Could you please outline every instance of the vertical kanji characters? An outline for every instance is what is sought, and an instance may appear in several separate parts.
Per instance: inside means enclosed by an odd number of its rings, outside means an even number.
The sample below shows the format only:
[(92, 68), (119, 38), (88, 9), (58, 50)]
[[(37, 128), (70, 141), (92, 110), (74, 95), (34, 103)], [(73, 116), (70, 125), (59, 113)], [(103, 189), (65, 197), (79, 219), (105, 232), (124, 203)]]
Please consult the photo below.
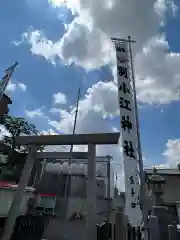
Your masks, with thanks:
[(130, 118), (131, 117), (127, 116), (128, 117), (122, 116), (121, 123), (121, 128), (125, 131), (126, 130), (130, 133), (132, 129), (132, 121), (131, 123)]
[(131, 158), (134, 158), (135, 160), (135, 152), (132, 146), (132, 142), (130, 141), (124, 140), (124, 145), (123, 146), (124, 152), (126, 155), (127, 156)]
[(119, 76), (123, 76), (124, 78), (128, 79), (128, 73), (127, 68), (122, 66), (118, 66), (117, 68), (118, 70), (118, 74)]
[(132, 208), (136, 208), (136, 203), (134, 202), (132, 202), (131, 205)]
[(120, 97), (120, 102), (119, 100), (120, 106), (120, 108), (123, 108), (129, 111), (131, 111), (130, 105), (130, 101), (125, 99), (122, 97)]

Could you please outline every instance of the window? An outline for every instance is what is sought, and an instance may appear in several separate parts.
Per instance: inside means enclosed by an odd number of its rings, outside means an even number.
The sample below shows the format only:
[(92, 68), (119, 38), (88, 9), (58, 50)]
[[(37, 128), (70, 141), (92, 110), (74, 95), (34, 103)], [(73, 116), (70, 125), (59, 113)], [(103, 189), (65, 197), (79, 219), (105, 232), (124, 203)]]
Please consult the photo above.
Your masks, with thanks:
[(41, 196), (40, 202), (39, 203), (37, 207), (36, 206), (36, 210), (40, 213), (42, 213), (53, 214), (54, 216), (56, 201), (56, 197), (46, 196)]

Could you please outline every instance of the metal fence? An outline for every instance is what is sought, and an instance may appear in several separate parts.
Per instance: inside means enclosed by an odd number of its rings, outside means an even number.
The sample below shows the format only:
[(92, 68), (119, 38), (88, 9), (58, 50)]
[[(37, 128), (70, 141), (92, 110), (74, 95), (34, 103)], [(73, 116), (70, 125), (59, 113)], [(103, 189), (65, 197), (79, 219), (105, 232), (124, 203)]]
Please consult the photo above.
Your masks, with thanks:
[[(111, 224), (113, 223), (109, 223), (109, 226), (107, 222), (103, 222), (102, 224), (98, 225), (97, 226), (97, 240), (110, 240), (108, 239), (115, 240), (125, 240), (123, 239), (116, 239), (115, 227), (116, 226)], [(129, 223), (127, 226), (127, 240), (140, 240), (142, 239), (142, 235), (141, 228), (139, 227), (132, 227)], [(115, 236), (114, 237), (114, 238), (111, 237)], [(114, 230), (114, 234), (113, 232)]]
[(22, 215), (18, 217), (15, 224), (12, 236), (11, 235), (11, 240), (41, 240), (45, 229), (49, 222), (49, 217), (46, 215), (28, 215), (24, 216)]
[(107, 240), (111, 239), (112, 240), (112, 230), (113, 230), (116, 228), (112, 229), (112, 223), (107, 224), (109, 223), (106, 221), (105, 220), (102, 224), (98, 224), (97, 227), (97, 240)]
[(141, 228), (139, 227), (132, 227), (129, 223), (127, 226), (127, 239), (130, 240), (140, 240), (142, 239), (142, 235)]

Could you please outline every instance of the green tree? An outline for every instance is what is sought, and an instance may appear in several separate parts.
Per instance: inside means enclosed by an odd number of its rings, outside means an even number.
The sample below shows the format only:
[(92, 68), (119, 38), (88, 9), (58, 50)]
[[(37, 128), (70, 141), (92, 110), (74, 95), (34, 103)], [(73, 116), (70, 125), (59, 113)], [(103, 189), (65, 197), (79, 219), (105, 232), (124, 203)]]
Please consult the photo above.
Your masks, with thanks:
[[(18, 182), (25, 162), (26, 155), (22, 154), (27, 152), (29, 147), (25, 145), (21, 146), (16, 146), (16, 141), (15, 141), (17, 136), (38, 135), (41, 133), (37, 130), (35, 125), (33, 124), (28, 123), (26, 119), (22, 117), (15, 117), (6, 115), (3, 124), (5, 128), (9, 134), (3, 138), (2, 142), (6, 145), (10, 147), (10, 149), (7, 160), (5, 163), (0, 163), (0, 174), (2, 173), (6, 175), (3, 175), (14, 181)], [(15, 154), (15, 149), (16, 150), (20, 153), (19, 158), (16, 152)], [(44, 146), (43, 146), (42, 146), (38, 148), (43, 150)], [(6, 176), (8, 171), (10, 172), (10, 175)]]
[[(12, 150), (9, 157), (9, 162), (10, 160), (14, 150), (18, 150), (20, 152), (26, 153), (28, 148), (29, 147), (25, 145), (21, 146), (16, 146), (16, 144), (15, 140), (17, 136), (35, 135), (39, 135), (40, 132), (39, 132), (34, 124), (32, 124), (28, 123), (26, 119), (22, 117), (15, 117), (7, 115), (6, 117), (5, 115), (5, 120), (3, 125), (4, 125), (9, 134), (9, 136), (4, 136), (3, 141), (3, 143), (11, 147)], [(43, 146), (42, 146), (38, 149), (43, 149)]]
[[(8, 136), (4, 136), (3, 142), (7, 145), (10, 146), (13, 150), (17, 149), (16, 147), (15, 139), (17, 136), (28, 135), (38, 135), (39, 133), (39, 132), (34, 124), (29, 124), (24, 117), (16, 117), (8, 116), (8, 114), (5, 118), (4, 124), (3, 124), (10, 135)], [(18, 148), (18, 150), (22, 152), (26, 152), (27, 147), (26, 147), (22, 146), (24, 147)]]

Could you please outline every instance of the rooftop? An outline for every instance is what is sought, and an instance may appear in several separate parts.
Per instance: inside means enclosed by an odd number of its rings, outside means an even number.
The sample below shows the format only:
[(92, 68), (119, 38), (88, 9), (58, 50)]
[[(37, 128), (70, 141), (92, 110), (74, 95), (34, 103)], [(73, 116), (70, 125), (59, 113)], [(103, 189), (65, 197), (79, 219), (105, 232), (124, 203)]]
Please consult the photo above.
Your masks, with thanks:
[[(0, 189), (9, 189), (16, 190), (18, 186), (17, 184), (10, 183), (8, 182), (0, 181)], [(33, 191), (36, 190), (32, 187), (26, 187), (26, 191)]]
[(3, 98), (6, 98), (9, 102), (9, 104), (12, 104), (12, 101), (8, 95), (4, 94), (3, 93)]
[[(163, 168), (165, 169), (159, 168), (157, 168), (158, 172), (157, 173), (161, 175), (180, 175), (180, 173), (177, 168), (168, 168), (170, 169), (166, 168), (167, 169)], [(145, 173), (149, 175), (151, 175), (153, 173), (153, 169), (151, 168), (147, 169), (145, 169)]]

